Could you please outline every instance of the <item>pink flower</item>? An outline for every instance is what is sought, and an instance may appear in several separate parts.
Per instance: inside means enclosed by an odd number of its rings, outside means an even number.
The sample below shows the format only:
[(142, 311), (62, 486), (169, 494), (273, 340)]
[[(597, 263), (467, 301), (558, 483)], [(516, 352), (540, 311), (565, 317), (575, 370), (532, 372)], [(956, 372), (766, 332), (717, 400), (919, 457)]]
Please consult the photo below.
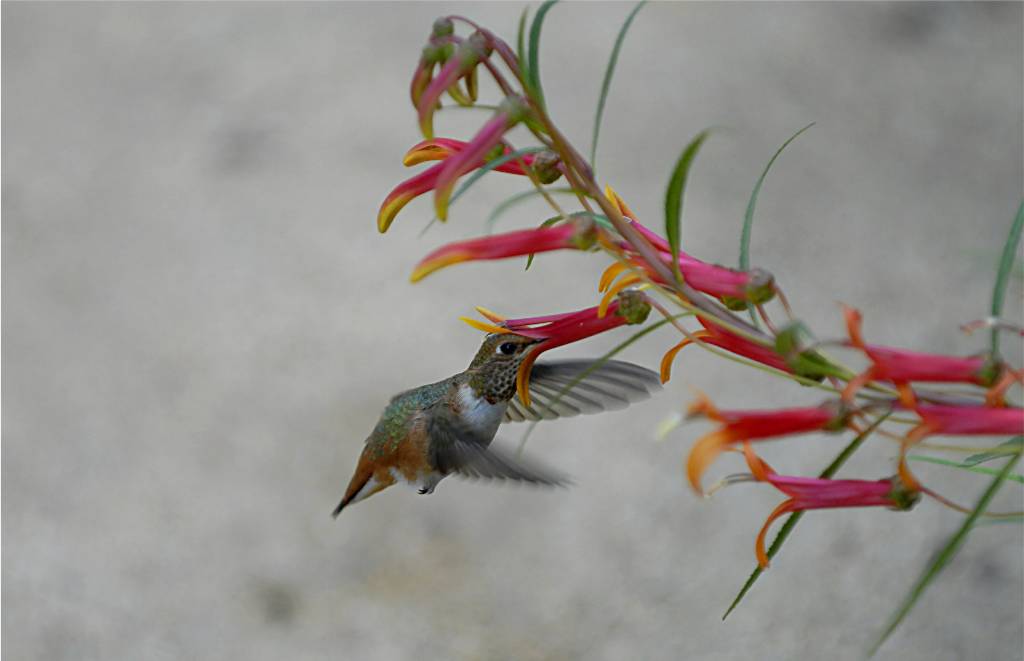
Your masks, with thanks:
[(412, 282), (418, 281), (435, 271), (452, 264), (468, 261), (500, 259), (562, 249), (585, 249), (593, 245), (596, 237), (596, 228), (590, 219), (577, 218), (571, 222), (547, 228), (520, 230), (451, 243), (433, 251), (417, 264), (410, 278)]
[(818, 431), (837, 431), (846, 427), (849, 415), (848, 409), (836, 402), (827, 402), (819, 406), (773, 410), (719, 411), (703, 393), (688, 409), (689, 416), (705, 416), (723, 424), (720, 428), (704, 436), (696, 442), (687, 459), (687, 474), (692, 487), (699, 493), (703, 493), (700, 483), (701, 476), (719, 454), (739, 442), (766, 439)]
[(766, 534), (772, 523), (784, 514), (815, 509), (880, 506), (903, 511), (911, 509), (920, 498), (920, 490), (903, 484), (898, 476), (874, 481), (847, 479), (839, 480), (778, 475), (768, 464), (754, 454), (749, 443), (744, 443), (743, 451), (749, 467), (756, 480), (769, 483), (790, 497), (772, 511), (757, 536), (755, 550), (759, 565), (766, 569), (769, 563), (765, 547)]

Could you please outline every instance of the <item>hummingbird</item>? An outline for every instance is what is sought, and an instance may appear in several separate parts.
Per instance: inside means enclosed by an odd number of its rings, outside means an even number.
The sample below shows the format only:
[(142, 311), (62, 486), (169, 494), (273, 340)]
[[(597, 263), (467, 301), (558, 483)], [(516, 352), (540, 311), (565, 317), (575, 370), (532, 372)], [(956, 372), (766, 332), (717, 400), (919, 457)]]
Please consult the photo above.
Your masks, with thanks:
[(489, 334), (466, 370), (441, 381), (405, 391), (392, 398), (368, 438), (348, 487), (332, 515), (336, 517), (344, 508), (400, 482), (416, 488), (419, 494), (431, 494), (443, 478), (454, 473), (463, 477), (507, 480), (544, 485), (565, 485), (566, 476), (490, 445), (502, 422), (550, 419), (623, 408), (661, 388), (658, 375), (650, 370), (630, 363), (615, 361), (570, 360), (534, 363), (529, 378), (530, 406), (515, 398), (517, 370), (538, 340), (509, 332)]

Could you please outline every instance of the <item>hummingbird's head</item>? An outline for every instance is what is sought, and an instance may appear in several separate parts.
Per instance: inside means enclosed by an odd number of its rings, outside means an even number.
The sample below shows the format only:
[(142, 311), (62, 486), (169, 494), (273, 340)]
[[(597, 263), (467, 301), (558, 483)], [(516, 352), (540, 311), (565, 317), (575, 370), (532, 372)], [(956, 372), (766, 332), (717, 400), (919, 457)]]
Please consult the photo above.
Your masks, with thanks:
[(541, 341), (512, 333), (494, 333), (488, 335), (468, 368), (473, 374), (472, 384), (474, 389), (491, 399), (504, 400), (510, 399), (515, 391), (516, 374), (522, 362), (528, 354), (531, 348)]

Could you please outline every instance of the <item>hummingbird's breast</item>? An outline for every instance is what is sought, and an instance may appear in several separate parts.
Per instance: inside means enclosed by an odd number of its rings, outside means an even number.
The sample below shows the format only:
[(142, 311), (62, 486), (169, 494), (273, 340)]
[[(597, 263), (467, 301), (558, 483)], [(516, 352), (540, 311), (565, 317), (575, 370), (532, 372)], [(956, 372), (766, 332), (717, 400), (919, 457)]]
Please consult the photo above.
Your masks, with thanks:
[(482, 436), (493, 439), (502, 420), (508, 405), (507, 401), (489, 402), (485, 396), (479, 395), (469, 383), (464, 383), (459, 386), (456, 399), (460, 418)]

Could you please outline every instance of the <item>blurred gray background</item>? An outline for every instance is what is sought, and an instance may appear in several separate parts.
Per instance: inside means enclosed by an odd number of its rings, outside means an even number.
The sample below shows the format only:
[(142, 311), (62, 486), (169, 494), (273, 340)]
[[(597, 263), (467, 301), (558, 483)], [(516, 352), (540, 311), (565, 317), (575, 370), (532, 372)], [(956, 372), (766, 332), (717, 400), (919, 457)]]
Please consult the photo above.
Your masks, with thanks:
[[(513, 39), (521, 4), (3, 4), (3, 651), (7, 659), (570, 659), (859, 659), (930, 557), (963, 517), (928, 501), (908, 515), (872, 510), (811, 513), (740, 609), (723, 624), (721, 614), (752, 567), (755, 532), (781, 497), (766, 487), (736, 486), (702, 502), (687, 489), (681, 465), (692, 441), (711, 427), (695, 422), (655, 444), (654, 427), (704, 389), (724, 408), (814, 404), (821, 396), (688, 349), (665, 393), (627, 412), (542, 425), (526, 449), (577, 480), (570, 490), (538, 491), (447, 480), (431, 498), (395, 488), (330, 519), (366, 436), (390, 394), (464, 369), (481, 336), (456, 320), (479, 304), (516, 317), (594, 305), (602, 258), (573, 254), (547, 254), (525, 275), (521, 261), (454, 267), (413, 286), (406, 279), (417, 258), (444, 242), (477, 234), (490, 207), (526, 184), (513, 176), (491, 175), (455, 205), (451, 221), (419, 236), (431, 215), (428, 198), (407, 207), (386, 237), (375, 231), (376, 207), (408, 172), (400, 157), (418, 139), (407, 83), (434, 17), (457, 10)], [(703, 127), (717, 126), (691, 176), (684, 213), (683, 246), (708, 261), (735, 264), (739, 230), (750, 189), (770, 155), (796, 128), (818, 122), (781, 157), (762, 191), (754, 234), (753, 262), (774, 272), (802, 317), (824, 338), (842, 335), (837, 301), (860, 306), (870, 340), (939, 352), (970, 353), (985, 347), (985, 336), (964, 337), (957, 324), (985, 315), (999, 250), (1022, 194), (1022, 4), (651, 4), (640, 13), (624, 46), (606, 115), (597, 169), (652, 226), (658, 226), (666, 177), (682, 146)], [(1023, 646), (1021, 526), (983, 526), (879, 656), (900, 661), (1019, 658)], [(543, 74), (552, 114), (581, 149), (588, 150), (594, 104), (612, 42), (630, 4), (556, 5), (544, 27)], [(838, 452), (840, 438), (809, 436), (765, 445), (762, 454), (784, 473), (815, 474)], [(877, 438), (841, 474), (874, 478), (891, 473), (894, 445)], [(919, 473), (950, 496), (972, 504), (986, 482), (936, 467)], [(439, 133), (465, 138), (488, 116), (482, 112), (452, 111), (438, 120)], [(626, 359), (653, 366), (675, 337), (666, 329), (627, 351)], [(531, 226), (550, 213), (528, 204), (500, 221), (503, 228)], [(624, 332), (565, 349), (562, 355), (598, 355), (625, 337)], [(994, 508), (1019, 509), (1022, 489), (1008, 483)], [(1011, 285), (1007, 317), (1021, 319), (1019, 279)], [(709, 480), (742, 466), (729, 456), (716, 463)], [(524, 428), (512, 426), (498, 437), (515, 444)]]

